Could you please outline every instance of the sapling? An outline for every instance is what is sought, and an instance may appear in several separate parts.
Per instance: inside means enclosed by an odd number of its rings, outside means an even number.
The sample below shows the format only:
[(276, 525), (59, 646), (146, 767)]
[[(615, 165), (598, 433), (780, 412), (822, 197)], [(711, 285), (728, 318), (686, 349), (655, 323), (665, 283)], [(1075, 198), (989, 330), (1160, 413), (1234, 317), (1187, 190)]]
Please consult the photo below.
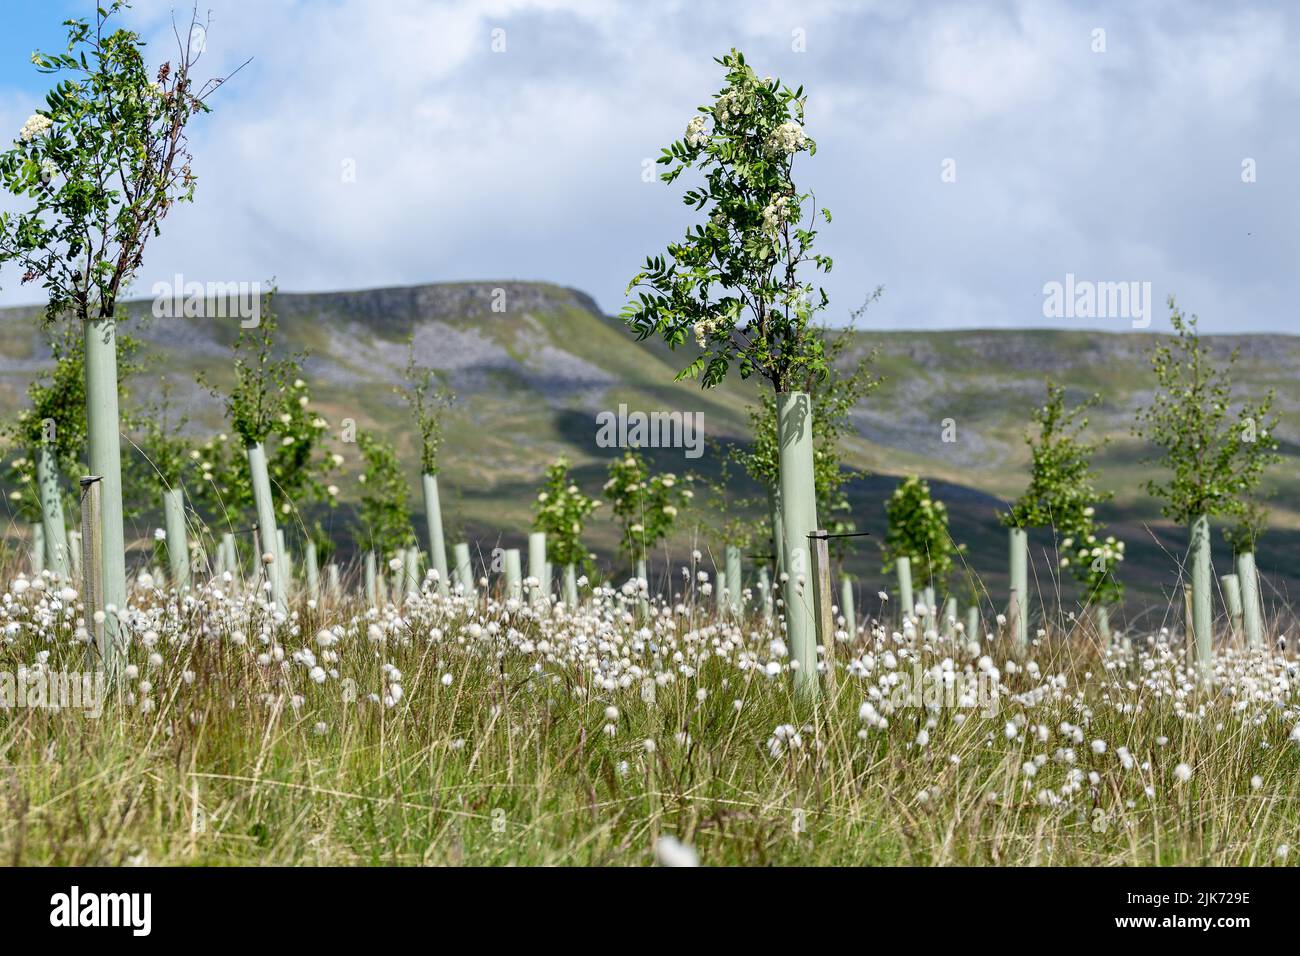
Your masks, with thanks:
[(584, 494), (571, 477), (568, 460), (560, 457), (547, 469), (545, 484), (536, 499), (534, 529), (545, 534), (546, 554), (552, 563), (565, 569), (566, 604), (575, 601), (575, 586), (569, 583), (570, 579), (576, 581), (577, 572), (586, 573), (589, 562), (588, 552), (582, 541), (582, 534), (588, 518), (602, 503)]
[(379, 556), (381, 564), (400, 549), (413, 544), (414, 536), (409, 519), (407, 503), (407, 486), (399, 461), (391, 444), (368, 430), (357, 433), (357, 446), (361, 454), (363, 469), (358, 478), (362, 488), (357, 515), (360, 525), (360, 537), (371, 552)]
[(1261, 399), (1240, 401), (1234, 414), (1231, 372), (1239, 356), (1234, 349), (1224, 367), (1216, 367), (1209, 348), (1199, 338), (1196, 315), (1186, 319), (1171, 296), (1169, 302), (1174, 340), (1156, 345), (1149, 357), (1157, 385), (1150, 405), (1138, 411), (1134, 432), (1161, 452), (1154, 461), (1165, 473), (1144, 483), (1150, 495), (1163, 500), (1162, 511), (1168, 519), (1189, 525), (1193, 633), (1197, 656), (1205, 680), (1210, 676), (1212, 641), (1210, 520), (1217, 515), (1240, 516), (1247, 510), (1265, 467), (1280, 460), (1271, 409), (1274, 395), (1270, 389)]
[[(197, 85), (191, 74), (204, 49), (193, 41), (205, 25), (193, 20), (191, 29), (177, 31), (179, 55), (150, 74), (143, 57), (144, 42), (134, 31), (114, 28), (114, 18), (129, 5), (125, 0), (103, 0), (93, 20), (67, 19), (68, 41), (65, 53), (34, 53), (31, 60), (39, 72), (60, 76), (42, 109), (28, 118), (12, 148), (0, 155), (0, 181), (7, 191), (26, 200), (26, 210), (0, 213), (0, 264), (15, 262), (23, 271), (22, 282), (40, 282), (47, 296), (46, 317), (50, 321), (70, 316), (84, 335), (88, 469), (101, 478), (102, 585), (105, 607), (121, 613), (127, 601), (117, 365), (117, 322), (120, 297), (140, 267), (148, 240), (159, 233), (162, 220), (177, 203), (191, 201), (196, 183), (185, 133), (191, 118), (208, 111), (207, 98), (223, 81)], [(115, 613), (109, 613), (107, 648), (114, 652), (119, 641)]]
[(5, 425), (3, 435), (16, 452), (7, 462), (8, 479), (17, 486), (8, 494), (10, 507), (17, 516), (41, 525), (45, 551), (42, 559), (54, 573), (66, 579), (71, 573), (71, 558), (67, 548), (67, 529), (64, 519), (65, 492), (62, 479), (75, 471), (85, 439), (84, 417), (85, 395), (81, 338), (66, 329), (51, 337), (50, 345), (55, 364), (51, 371), (31, 383), (27, 390), (30, 407), (19, 412), (14, 421)]
[(418, 432), (420, 441), (421, 475), (430, 557), (438, 576), (438, 590), (445, 595), (448, 591), (450, 580), (439, 495), (438, 476), (440, 470), (439, 453), (442, 441), (442, 420), (445, 410), (455, 398), (446, 385), (435, 386), (435, 376), (433, 370), (416, 365), (413, 336), (408, 342), (408, 360), (404, 373), (405, 387), (395, 389), (408, 404)]
[[(811, 395), (813, 413), (814, 479), (817, 513), (830, 534), (845, 535), (856, 531), (846, 490), (848, 483), (868, 477), (864, 470), (844, 466), (843, 437), (853, 432), (851, 416), (855, 408), (883, 383), (872, 367), (877, 354), (874, 349), (851, 360), (848, 351), (856, 339), (856, 323), (883, 292), (878, 287), (861, 306), (851, 312), (847, 324), (834, 332), (821, 327), (814, 331), (825, 339), (826, 374), (810, 370), (800, 387)], [(779, 448), (776, 424), (776, 400), (773, 394), (764, 394), (758, 405), (748, 407), (752, 440), (747, 449), (732, 446), (727, 457), (740, 460), (751, 478), (766, 490), (770, 507), (774, 547), (779, 571), (781, 547), (779, 508)], [(853, 538), (841, 536), (828, 541), (835, 564), (841, 568)]]
[[(343, 462), (340, 455), (326, 455), (323, 445), (329, 424), (311, 409), (309, 388), (300, 375), (305, 356), (299, 353), (279, 358), (274, 354), (277, 328), (273, 287), (263, 295), (258, 326), (241, 329), (234, 344), (234, 381), (227, 393), (209, 383), (209, 390), (225, 402), (227, 418), (239, 442), (233, 443), (224, 435), (202, 446), (198, 462), (202, 471), (201, 496), (225, 524), (234, 526), (234, 517), (250, 505), (256, 510), (261, 548), (274, 559), (266, 565), (271, 580), (274, 600), (282, 608), (287, 607), (287, 581), (282, 580), (285, 561), (278, 543), (279, 518), (297, 518), (302, 505), (321, 501), (333, 507), (337, 489), (324, 484), (324, 477)], [(280, 497), (278, 513), (273, 498), (273, 491)]]
[(812, 594), (805, 589), (810, 571), (808, 535), (817, 529), (812, 431), (813, 411), (808, 393), (798, 390), (808, 375), (825, 376), (824, 339), (811, 331), (811, 319), (828, 302), (825, 292), (805, 280), (807, 270), (830, 271), (831, 259), (814, 251), (817, 219), (829, 222), (831, 215), (795, 184), (792, 167), (799, 154), (815, 155), (816, 144), (804, 131), (805, 95), (773, 78), (760, 78), (735, 49), (716, 61), (726, 70), (725, 86), (688, 122), (684, 137), (663, 150), (658, 162), (668, 168), (660, 177), (669, 184), (690, 168), (702, 174), (703, 182), (686, 190), (684, 202), (706, 216), (663, 255), (651, 256), (627, 287), (635, 296), (621, 316), (639, 338), (661, 337), (673, 350), (692, 343), (698, 353), (677, 376), (698, 378), (706, 389), (720, 384), (734, 365), (743, 379), (756, 374), (767, 381), (776, 397), (781, 507), (786, 559), (786, 621), (803, 688), (816, 692), (817, 659), (812, 626)]
[[(642, 455), (637, 450), (629, 449), (608, 465), (608, 478), (603, 487), (605, 498), (610, 504), (612, 516), (620, 525), (619, 549), (630, 566), (634, 567), (671, 532), (681, 512), (694, 496), (690, 476), (680, 478), (673, 472), (652, 473)], [(639, 570), (638, 577), (645, 575)]]
[[(1086, 437), (1089, 421), (1086, 412), (1100, 403), (1100, 396), (1095, 394), (1083, 402), (1069, 408), (1064, 387), (1047, 381), (1046, 400), (1032, 415), (1038, 431), (1029, 431), (1024, 438), (1031, 451), (1031, 478), (1025, 491), (1000, 518), (1003, 524), (1019, 535), (1016, 546), (1027, 552), (1026, 537), (1029, 529), (1051, 527), (1057, 531), (1061, 568), (1068, 568), (1084, 588), (1084, 605), (1094, 608), (1098, 631), (1104, 638), (1109, 638), (1109, 608), (1120, 600), (1124, 591), (1114, 572), (1124, 556), (1124, 543), (1111, 535), (1101, 538), (1095, 509), (1114, 495), (1099, 488), (1092, 464), (1093, 457), (1106, 442), (1090, 442)], [(1017, 641), (1025, 643), (1028, 619), (1025, 562), (1016, 555), (1018, 580), (1012, 582)]]
[[(965, 545), (955, 545), (950, 535), (946, 508), (942, 502), (932, 499), (928, 482), (916, 476), (909, 476), (898, 485), (886, 504), (887, 531), (883, 547), (884, 560), (882, 569), (887, 575), (901, 559), (907, 559), (907, 577), (908, 591), (913, 582), (920, 582), (923, 587), (943, 588), (953, 567), (953, 557), (965, 550)], [(902, 607), (903, 615), (912, 614), (912, 607)], [(903, 594), (903, 603), (907, 604), (907, 595)]]

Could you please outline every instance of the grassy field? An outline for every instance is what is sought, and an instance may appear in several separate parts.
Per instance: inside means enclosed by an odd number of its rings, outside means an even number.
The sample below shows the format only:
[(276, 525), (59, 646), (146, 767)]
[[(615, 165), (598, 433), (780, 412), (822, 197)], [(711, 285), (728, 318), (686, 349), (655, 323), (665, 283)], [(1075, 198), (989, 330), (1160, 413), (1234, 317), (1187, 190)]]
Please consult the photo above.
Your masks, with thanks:
[[(1209, 681), (1185, 665), (1181, 632), (1129, 632), (1103, 647), (1091, 630), (1052, 623), (1024, 650), (1013, 648), (994, 618), (976, 635), (943, 636), (923, 618), (901, 627), (873, 594), (867, 610), (889, 620), (843, 622), (822, 678), (828, 693), (819, 701), (793, 696), (790, 658), (760, 610), (718, 617), (708, 585), (690, 567), (670, 572), (677, 592), (642, 616), (632, 587), (587, 589), (579, 609), (424, 593), (399, 606), (298, 599), (289, 615), (278, 615), (238, 581), (215, 580), (181, 598), (137, 581), (121, 683), (94, 707), (11, 707), (0, 712), (0, 860), (13, 864), (645, 864), (696, 857), (702, 865), (929, 864), (1281, 864), (1300, 833), (1300, 703), (1293, 659), (1221, 643)], [(0, 672), (38, 675), (86, 670), (89, 657), (75, 592), (7, 573)]]

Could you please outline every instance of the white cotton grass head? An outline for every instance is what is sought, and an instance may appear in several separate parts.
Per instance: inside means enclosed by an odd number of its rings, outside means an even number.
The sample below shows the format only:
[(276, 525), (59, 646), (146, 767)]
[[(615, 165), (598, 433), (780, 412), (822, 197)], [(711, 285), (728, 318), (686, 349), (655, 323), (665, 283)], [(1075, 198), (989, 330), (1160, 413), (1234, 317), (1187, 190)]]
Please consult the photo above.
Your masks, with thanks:
[(654, 847), (654, 856), (658, 865), (666, 867), (699, 867), (698, 855), (694, 848), (681, 842), (675, 837), (671, 835), (662, 835), (656, 841)]

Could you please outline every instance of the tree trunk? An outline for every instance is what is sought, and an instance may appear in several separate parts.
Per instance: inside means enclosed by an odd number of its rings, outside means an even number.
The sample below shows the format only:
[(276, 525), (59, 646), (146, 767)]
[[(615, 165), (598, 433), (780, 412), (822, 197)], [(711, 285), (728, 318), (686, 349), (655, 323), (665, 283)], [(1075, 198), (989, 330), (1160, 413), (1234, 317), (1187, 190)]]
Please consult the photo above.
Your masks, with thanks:
[(771, 585), (767, 565), (759, 567), (758, 596), (761, 612), (765, 621), (771, 623), (773, 614), (773, 604), (771, 592)]
[(277, 558), (276, 567), (278, 572), (281, 591), (287, 600), (289, 594), (293, 589), (294, 576), (292, 559), (287, 547), (286, 538), (283, 529), (277, 528), (276, 537), (277, 547), (276, 554)]
[(648, 590), (648, 573), (646, 560), (643, 556), (635, 561), (635, 570), (638, 601), (638, 610), (643, 621), (647, 619), (649, 613)]
[(1098, 605), (1095, 609), (1095, 617), (1098, 634), (1101, 641), (1105, 644), (1109, 644), (1112, 636), (1109, 621), (1108, 608), (1104, 605)]
[(364, 586), (367, 603), (369, 607), (376, 607), (378, 603), (378, 586), (377, 557), (374, 551), (368, 551), (365, 556), (364, 569)]
[(39, 577), (46, 569), (46, 555), (45, 530), (42, 522), (38, 521), (31, 524), (31, 535), (30, 558), (32, 577)]

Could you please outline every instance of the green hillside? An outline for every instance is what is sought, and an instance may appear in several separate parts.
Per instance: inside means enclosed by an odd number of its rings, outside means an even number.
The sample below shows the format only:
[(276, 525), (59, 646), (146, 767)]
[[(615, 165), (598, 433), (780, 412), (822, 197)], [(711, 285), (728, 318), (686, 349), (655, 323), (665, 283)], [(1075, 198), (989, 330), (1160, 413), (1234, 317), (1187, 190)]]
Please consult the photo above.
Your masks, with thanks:
[[(404, 406), (393, 391), (406, 360), (406, 337), (413, 334), (418, 360), (442, 372), (459, 399), (447, 422), (443, 484), (450, 534), (469, 536), (485, 551), (501, 542), (516, 546), (527, 531), (533, 495), (544, 466), (561, 453), (569, 457), (586, 489), (597, 493), (613, 449), (597, 447), (596, 415), (625, 403), (630, 410), (700, 412), (710, 439), (745, 440), (747, 405), (757, 396), (758, 383), (732, 382), (710, 393), (672, 378), (686, 360), (656, 343), (639, 343), (581, 292), (545, 284), (482, 281), (336, 293), (278, 295), (277, 306), (284, 350), (309, 352), (306, 368), (316, 403), (335, 430), (345, 417), (389, 435), (409, 465), (414, 497), (418, 456)], [(858, 408), (848, 460), (874, 475), (853, 486), (854, 518), (878, 539), (883, 530), (883, 500), (900, 474), (925, 474), (952, 511), (954, 538), (969, 545), (968, 562), (1001, 601), (1006, 544), (995, 517), (1002, 501), (1022, 488), (1028, 460), (1022, 436), (1031, 410), (1043, 397), (1045, 375), (1067, 386), (1074, 400), (1099, 391), (1103, 403), (1092, 416), (1095, 429), (1112, 439), (1098, 463), (1116, 500), (1102, 515), (1130, 545), (1124, 575), (1133, 593), (1129, 613), (1165, 614), (1185, 536), (1164, 522), (1140, 486), (1149, 473), (1130, 431), (1134, 411), (1150, 396), (1146, 358), (1152, 335), (1065, 330), (879, 331), (867, 328), (850, 352), (876, 348), (884, 386)], [(1215, 350), (1241, 349), (1240, 379), (1253, 391), (1276, 387), (1285, 462), (1269, 476), (1274, 522), (1259, 554), (1269, 605), (1281, 608), (1300, 594), (1300, 508), (1295, 411), (1300, 405), (1300, 337), (1256, 335), (1213, 338)], [(196, 436), (223, 430), (218, 404), (194, 381), (197, 372), (218, 383), (229, 382), (238, 319), (155, 319), (138, 303), (126, 328), (143, 342), (151, 368), (133, 384), (133, 401), (146, 402), (170, 379), (173, 404), (187, 413)], [(22, 405), (25, 385), (48, 364), (35, 308), (0, 310), (0, 412), (10, 416)], [(849, 567), (863, 575), (864, 598), (882, 587), (876, 543), (859, 538)], [(1049, 603), (1058, 600), (1050, 540), (1033, 540), (1039, 589)], [(694, 461), (673, 448), (652, 453), (660, 467), (711, 474), (719, 467), (713, 451)], [(608, 521), (597, 521), (590, 537), (595, 551), (608, 558), (616, 536)], [(348, 515), (342, 508), (332, 521), (346, 552)], [(702, 531), (690, 537), (707, 554), (715, 543)], [(1216, 535), (1216, 567), (1226, 572), (1229, 561)], [(355, 473), (356, 447), (338, 445)], [(956, 442), (942, 440), (947, 418), (956, 428)], [(145, 521), (129, 531), (144, 539), (152, 527)]]

